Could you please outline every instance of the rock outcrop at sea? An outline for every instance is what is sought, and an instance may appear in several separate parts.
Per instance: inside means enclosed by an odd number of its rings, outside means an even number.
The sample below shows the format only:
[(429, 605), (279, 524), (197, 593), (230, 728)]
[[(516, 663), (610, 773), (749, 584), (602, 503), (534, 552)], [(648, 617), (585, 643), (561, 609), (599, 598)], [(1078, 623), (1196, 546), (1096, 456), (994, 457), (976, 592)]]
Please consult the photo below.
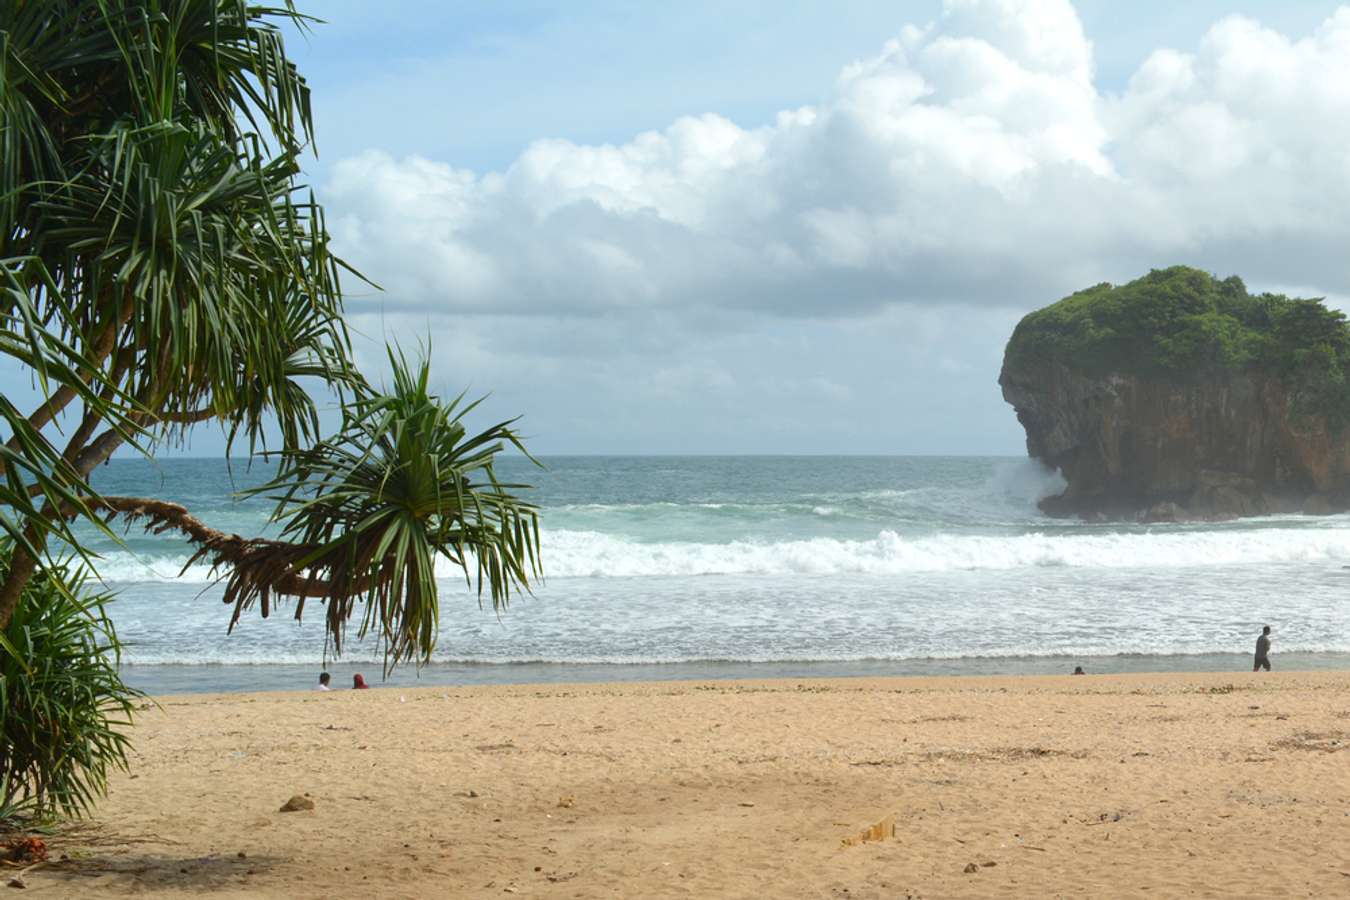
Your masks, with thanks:
[(1026, 433), (1028, 455), (1061, 472), (1068, 487), (1040, 504), (1049, 515), (1154, 521), (1227, 518), (1293, 512), (1322, 514), (1350, 510), (1350, 390), (1341, 363), (1350, 356), (1350, 333), (1343, 315), (1314, 301), (1248, 293), (1238, 278), (1219, 280), (1193, 269), (1175, 266), (1122, 286), (1098, 285), (1024, 318), (1009, 342), (999, 382)]

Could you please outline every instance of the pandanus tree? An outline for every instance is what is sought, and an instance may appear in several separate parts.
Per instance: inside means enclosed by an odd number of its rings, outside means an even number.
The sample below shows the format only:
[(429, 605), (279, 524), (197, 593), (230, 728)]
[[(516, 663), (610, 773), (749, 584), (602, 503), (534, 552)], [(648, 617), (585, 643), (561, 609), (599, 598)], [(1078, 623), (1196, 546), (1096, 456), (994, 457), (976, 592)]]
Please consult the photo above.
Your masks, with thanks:
[[(313, 143), (309, 90), (285, 52), (281, 25), (309, 23), (290, 3), (276, 9), (236, 0), (0, 0), (0, 351), (30, 375), (38, 401), (23, 409), (9, 388), (0, 397), (0, 520), (5, 558), (0, 586), (0, 635), (33, 596), (34, 579), (60, 584), (64, 554), (81, 554), (79, 521), (110, 530), (116, 517), (180, 534), (221, 574), (234, 620), (254, 606), (267, 616), (278, 599), (291, 598), (296, 618), (320, 603), (327, 634), (339, 653), (350, 621), (382, 643), (388, 664), (430, 658), (439, 614), (435, 561), (446, 558), (496, 607), (539, 574), (537, 510), (494, 475), (493, 456), (509, 444), (521, 449), (511, 421), (470, 435), (462, 423), (470, 405), (442, 401), (430, 392), (428, 364), (391, 351), (392, 381), (375, 386), (356, 370), (343, 314), (342, 279), (360, 277), (331, 252), (322, 208), (298, 181), (301, 153)], [(217, 532), (181, 507), (150, 498), (99, 496), (90, 475), (121, 446), (151, 454), (205, 422), (219, 423), (234, 445), (276, 460), (276, 478), (261, 490), (274, 501), (281, 534), (266, 540)], [(317, 398), (335, 398), (342, 418), (336, 435), (323, 436)]]

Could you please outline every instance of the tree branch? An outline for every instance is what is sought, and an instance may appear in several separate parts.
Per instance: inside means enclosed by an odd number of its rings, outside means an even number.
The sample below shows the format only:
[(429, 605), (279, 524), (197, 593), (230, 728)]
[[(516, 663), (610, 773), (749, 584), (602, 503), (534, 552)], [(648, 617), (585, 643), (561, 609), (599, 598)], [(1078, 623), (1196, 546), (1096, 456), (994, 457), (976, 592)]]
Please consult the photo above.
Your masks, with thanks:
[[(114, 350), (121, 329), (129, 322), (135, 307), (128, 299), (119, 311), (115, 322), (105, 325), (94, 344), (90, 361), (96, 370)], [(56, 418), (78, 395), (77, 389), (64, 383), (28, 418), (29, 424), (35, 431), (39, 431)], [(7, 442), (8, 449), (17, 452), (21, 446), (16, 435)], [(91, 373), (80, 378), (87, 386), (92, 383), (94, 375)], [(0, 460), (0, 475), (4, 472), (4, 463)], [(117, 377), (115, 370), (113, 378)]]
[[(312, 544), (299, 544), (263, 538), (246, 538), (211, 528), (189, 513), (185, 507), (171, 502), (139, 497), (106, 496), (88, 499), (92, 509), (102, 509), (125, 518), (143, 520), (145, 531), (157, 534), (173, 530), (181, 533), (198, 548), (187, 564), (206, 558), (213, 567), (228, 566), (254, 584), (274, 593), (297, 597), (330, 598), (338, 588), (330, 581), (300, 574), (296, 563), (315, 554), (319, 547)], [(343, 591), (348, 594), (358, 594), (388, 580), (387, 576), (368, 576), (345, 585)], [(322, 565), (304, 567), (314, 571)]]
[[(63, 452), (63, 459), (73, 466), (80, 452), (84, 449), (100, 420), (99, 416), (92, 411), (87, 410), (82, 418), (81, 424), (71, 438)], [(29, 486), (27, 493), (31, 497), (36, 497), (45, 493), (41, 484), (34, 484)]]
[(157, 422), (184, 425), (195, 424), (219, 417), (218, 413), (210, 407), (184, 412), (161, 412), (154, 417)]
[(75, 457), (73, 464), (82, 477), (87, 478), (91, 472), (110, 457), (113, 451), (125, 441), (124, 436), (114, 429), (108, 429), (92, 441)]

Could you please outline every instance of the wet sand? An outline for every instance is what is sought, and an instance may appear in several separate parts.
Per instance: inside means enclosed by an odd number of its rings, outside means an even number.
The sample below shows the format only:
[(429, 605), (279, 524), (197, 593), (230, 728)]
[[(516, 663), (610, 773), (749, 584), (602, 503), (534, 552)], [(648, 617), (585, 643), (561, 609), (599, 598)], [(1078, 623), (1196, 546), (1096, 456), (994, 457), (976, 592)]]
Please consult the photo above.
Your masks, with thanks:
[[(117, 776), (94, 821), (51, 838), (53, 854), (70, 856), (28, 873), (26, 897), (629, 897), (1350, 896), (1350, 672), (1279, 672), (1041, 677), (852, 679), (445, 688), (166, 697), (139, 718), (132, 772)], [(313, 810), (279, 812), (291, 795), (309, 795)], [(846, 843), (887, 818), (881, 840)]]

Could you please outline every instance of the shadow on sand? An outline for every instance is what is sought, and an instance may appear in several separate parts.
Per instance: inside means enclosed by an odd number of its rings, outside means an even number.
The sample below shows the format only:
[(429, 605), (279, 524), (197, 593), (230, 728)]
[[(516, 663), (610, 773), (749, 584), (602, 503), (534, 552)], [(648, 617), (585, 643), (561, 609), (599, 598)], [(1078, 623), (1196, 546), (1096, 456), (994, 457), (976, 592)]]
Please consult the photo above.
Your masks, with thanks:
[(255, 878), (270, 873), (282, 860), (276, 857), (247, 855), (242, 853), (187, 856), (168, 851), (157, 852), (138, 849), (137, 844), (173, 842), (151, 838), (127, 838), (101, 832), (94, 841), (88, 832), (79, 835), (57, 836), (50, 841), (51, 857), (46, 863), (31, 868), (24, 877), (28, 887), (38, 889), (35, 893), (54, 891), (61, 895), (78, 896), (98, 888), (129, 892), (162, 891), (177, 896), (219, 891), (227, 888), (246, 889)]

